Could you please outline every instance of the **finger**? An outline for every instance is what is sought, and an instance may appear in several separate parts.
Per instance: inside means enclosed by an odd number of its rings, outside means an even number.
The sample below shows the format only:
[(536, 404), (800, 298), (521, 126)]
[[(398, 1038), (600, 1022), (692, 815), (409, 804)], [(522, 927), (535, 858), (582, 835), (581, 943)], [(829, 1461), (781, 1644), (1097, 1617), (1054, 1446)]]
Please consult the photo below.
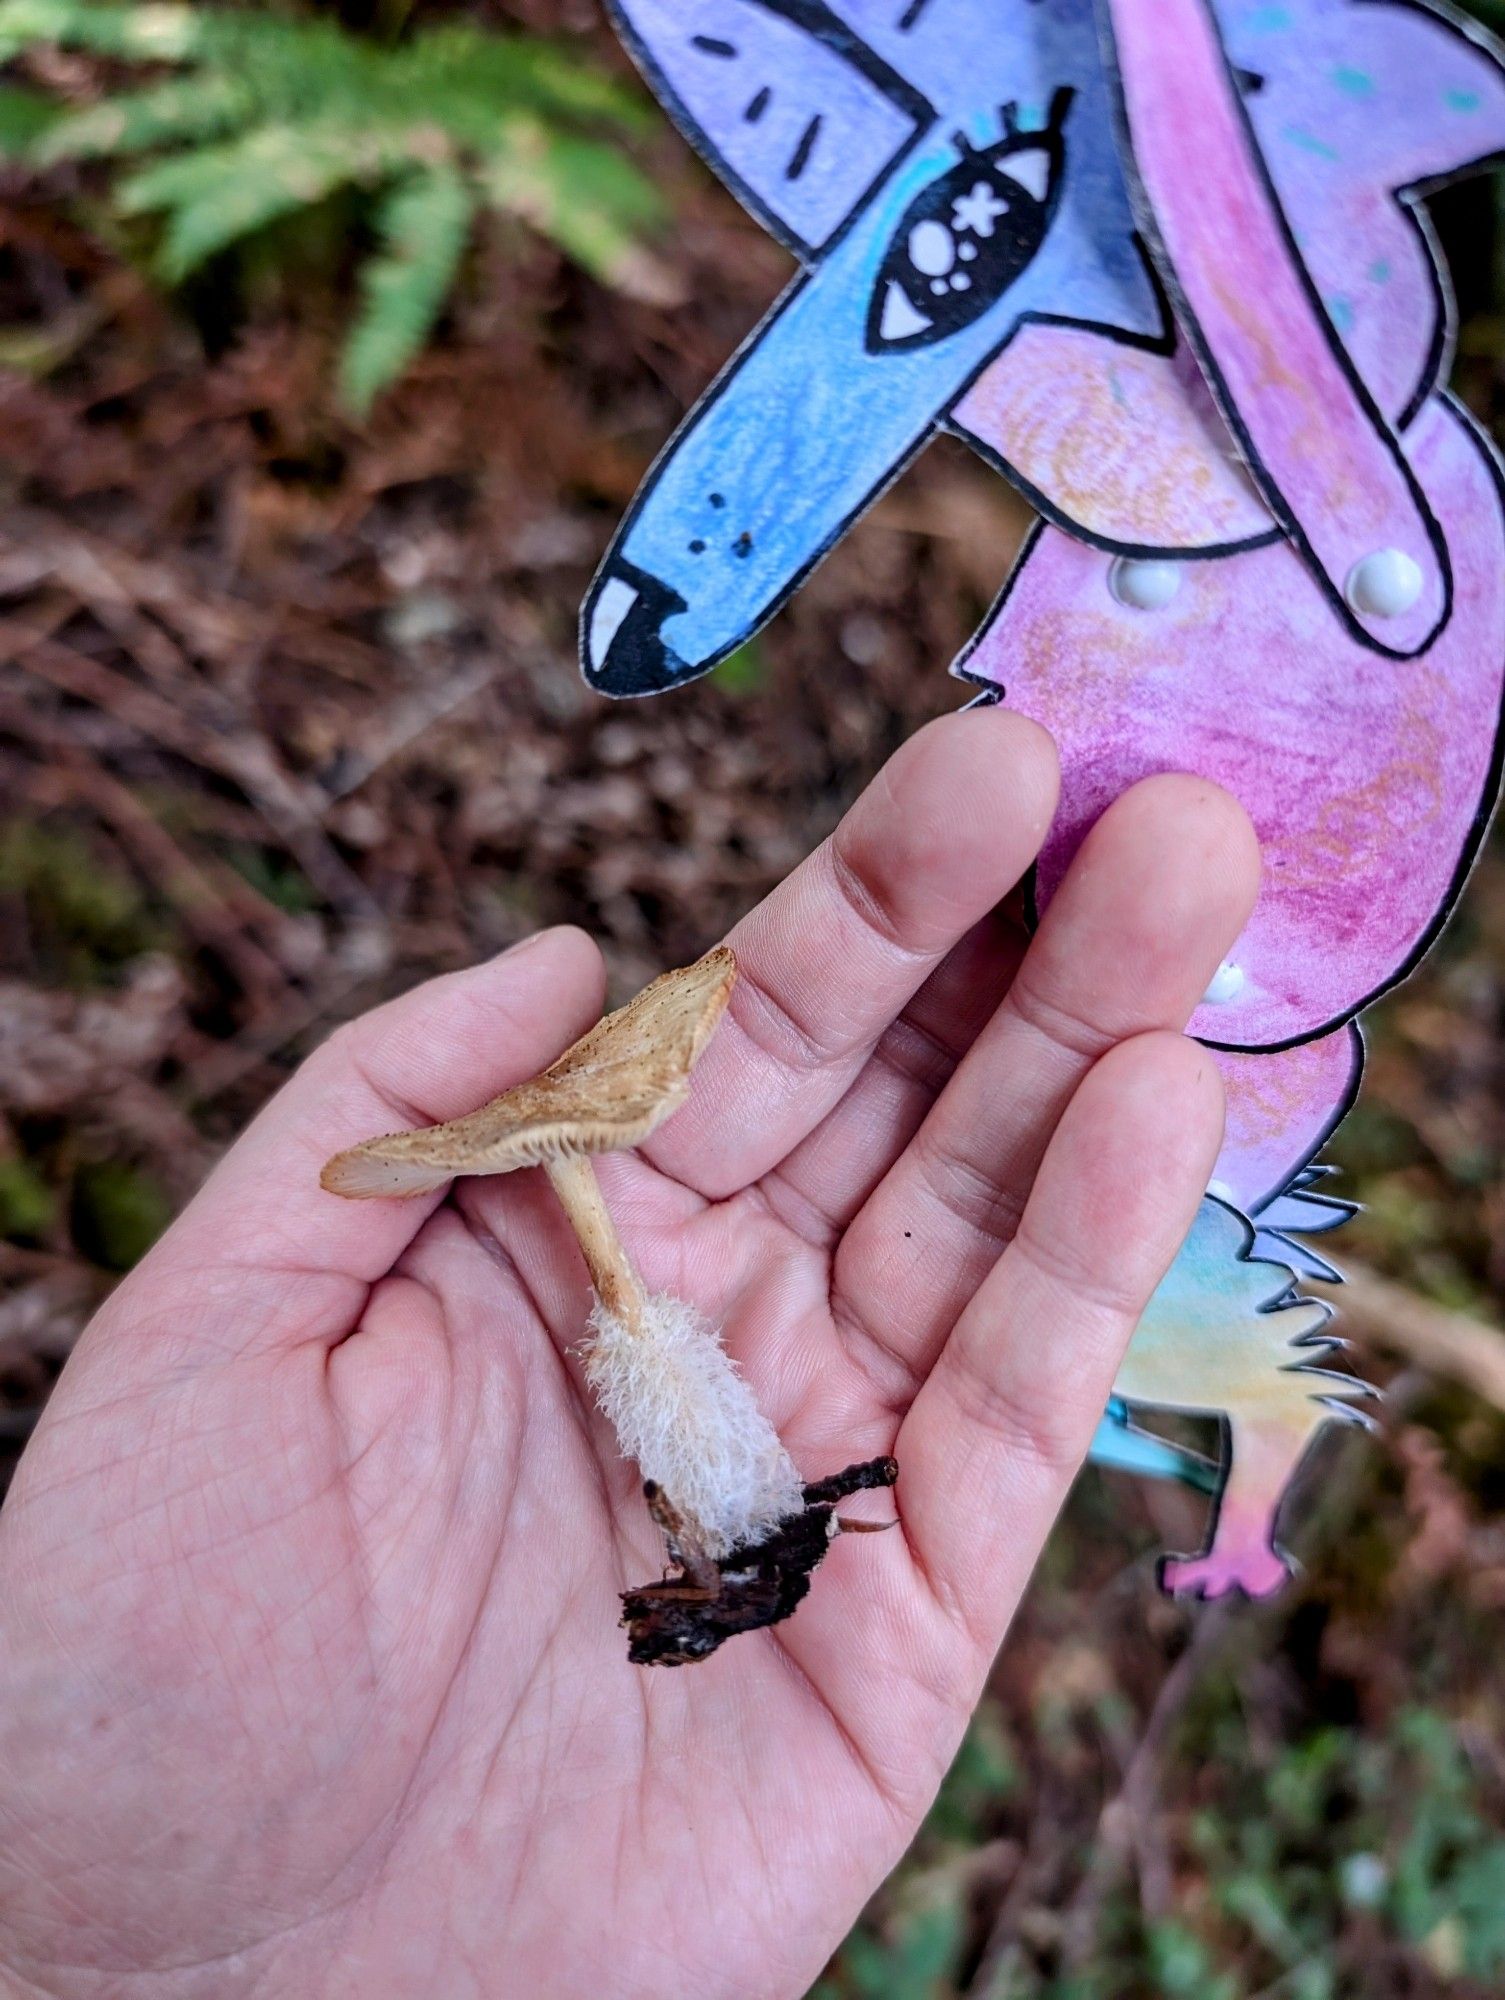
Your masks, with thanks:
[(991, 1656), (1094, 1434), (1134, 1327), (1186, 1236), (1221, 1143), (1224, 1099), (1216, 1068), (1207, 1053), (1183, 1037), (1162, 1033), (1125, 1042), (1102, 1059), (1078, 1089), (1047, 1152), (1016, 1234), (962, 1316), (899, 1433), (900, 1504), (910, 1549), (937, 1602)]
[(951, 951), (881, 1038), (853, 1083), (822, 1123), (760, 1182), (760, 1190), (780, 1219), (813, 1243), (833, 1245), (908, 1144), (968, 1048), (990, 1020), (1017, 971), (1028, 940), (1021, 921), (997, 911), (982, 920)]
[(1115, 803), (1092, 830), (1049, 908), (998, 1013), (974, 1044), (909, 1147), (849, 1229), (839, 1251), (835, 1283), (850, 1337), (895, 1408), (905, 1408), (959, 1314), (1013, 1233), (1046, 1145), (1067, 1103), (1096, 1060), (1116, 1042), (1154, 1029), (1183, 1027), (1250, 912), (1258, 887), (1258, 842), (1241, 808), (1227, 794), (1197, 779), (1162, 776), (1139, 785)]
[(742, 973), (727, 1016), (702, 1060), (690, 1102), (644, 1149), (656, 1166), (709, 1196), (732, 1193), (769, 1169), (821, 1121), (850, 1085), (886, 1029), (957, 941), (1014, 886), (1036, 855), (1054, 810), (1057, 781), (1054, 748), (1042, 729), (1004, 708), (951, 715), (928, 725), (899, 750), (855, 804), (831, 838), (730, 935)]
[[(432, 981), (337, 1031), (306, 1061), (237, 1142), (181, 1217), (128, 1283), (138, 1295), (170, 1293), (175, 1271), (255, 1274), (263, 1296), (273, 1296), (264, 1280), (281, 1272), (296, 1280), (287, 1310), (272, 1317), (335, 1322), (354, 1294), (388, 1271), (441, 1199), (442, 1192), (409, 1201), (347, 1202), (320, 1189), (319, 1172), (329, 1156), (361, 1139), (457, 1115), (542, 1069), (601, 1014), (605, 971), (596, 945), (582, 932), (564, 926), (539, 934), (488, 963)], [(242, 1325), (245, 1338), (275, 1336), (274, 1324)]]

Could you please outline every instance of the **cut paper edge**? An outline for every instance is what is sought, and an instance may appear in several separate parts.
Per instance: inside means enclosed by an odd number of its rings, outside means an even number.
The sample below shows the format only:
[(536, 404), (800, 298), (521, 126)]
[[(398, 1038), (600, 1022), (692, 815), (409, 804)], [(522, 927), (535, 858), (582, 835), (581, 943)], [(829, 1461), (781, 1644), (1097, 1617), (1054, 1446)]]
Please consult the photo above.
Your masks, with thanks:
[[(1335, 978), (1332, 952), (1314, 962), (1328, 968), (1317, 989), (1289, 1002), (1269, 999), (1270, 988), (1251, 978), (1242, 998), (1227, 1007), (1198, 1009), (1191, 1032), (1213, 1050), (1253, 1054), (1290, 1049), (1332, 1034), (1410, 976), (1444, 928), (1478, 858), (1497, 805), (1505, 759), (1505, 619), (1496, 578), (1505, 567), (1505, 482), (1499, 454), (1468, 411), (1448, 394), (1434, 398), (1410, 439), (1455, 528), (1466, 588), (1460, 601), (1471, 624), (1453, 620), (1437, 643), (1455, 650), (1427, 678), (1413, 673), (1393, 685), (1409, 701), (1467, 702), (1471, 722), (1454, 747), (1479, 751), (1477, 772), (1443, 774), (1455, 788), (1438, 842), (1438, 815), (1411, 811), (1406, 837), (1415, 851), (1400, 878), (1409, 905), (1396, 919), (1393, 938), (1376, 942), (1350, 977)], [(974, 686), (1002, 686), (1010, 705), (1045, 725), (1061, 746), (1067, 800), (1080, 789), (1072, 767), (1087, 757), (1093, 793), (1077, 799), (1074, 818), (1059, 817), (1032, 880), (1042, 908), (1076, 844), (1108, 797), (1157, 769), (1193, 770), (1240, 793), (1267, 845), (1299, 864), (1300, 825), (1293, 821), (1270, 826), (1240, 778), (1216, 760), (1198, 765), (1184, 749), (1167, 763), (1156, 738), (1145, 737), (1134, 756), (1095, 742), (1090, 751), (1074, 725), (1067, 691), (1031, 639), (1035, 599), (1052, 590), (1051, 632), (1064, 634), (1092, 591), (1091, 619), (1127, 616), (1140, 653), (1128, 665), (1113, 660), (1100, 633), (1084, 645), (1099, 676), (1115, 671), (1112, 714), (1120, 714), (1140, 672), (1164, 675), (1166, 639), (1143, 613), (1121, 613), (1094, 577), (1108, 573), (1102, 554), (1040, 521), (1032, 528), (994, 606), (953, 666), (953, 674)], [(1305, 567), (1280, 547), (1269, 547), (1188, 569), (1221, 603), (1238, 585), (1253, 614), (1278, 624), (1296, 616), (1303, 595), (1332, 660), (1327, 684), (1374, 703), (1387, 682), (1358, 679), (1348, 663), (1365, 663), (1372, 653), (1336, 622), (1318, 615), (1326, 601)], [(1285, 954), (1294, 950), (1283, 868), (1270, 867), (1253, 923), (1255, 937), (1264, 926)], [(1170, 610), (1152, 616), (1181, 621), (1211, 614), (1185, 587)], [(1419, 873), (1422, 838), (1440, 870), (1433, 896)], [(1371, 874), (1388, 880), (1398, 865), (1393, 842), (1388, 862), (1371, 855)], [(1353, 867), (1331, 879), (1352, 898), (1360, 894)], [(1188, 677), (1188, 690), (1207, 694), (1208, 684)], [(1282, 581), (1274, 588), (1264, 571), (1277, 567)], [(1283, 956), (1264, 977), (1276, 983)], [(1263, 774), (1273, 784), (1280, 773), (1277, 765)]]
[(1181, 1447), (1136, 1424), (1127, 1404), (1115, 1397), (1102, 1419), (1088, 1452), (1088, 1462), (1105, 1468), (1182, 1485), (1210, 1497), (1217, 1493), (1221, 1484), (1218, 1463), (1187, 1447)]
[(1263, 1217), (1273, 1204), (1296, 1195), (1336, 1171), (1314, 1164), (1358, 1098), (1367, 1059), (1361, 1027), (1354, 1021), (1336, 1032), (1275, 1054), (1212, 1052), (1225, 1095), (1225, 1132), (1211, 1180), (1211, 1190), (1244, 1215)]
[[(1139, 220), (1182, 330), (1269, 511), (1305, 561), (1339, 619), (1359, 642), (1395, 659), (1410, 659), (1430, 646), (1452, 612), (1453, 575), (1446, 541), (1392, 429), (1354, 368), (1307, 273), (1245, 111), (1208, 0), (1098, 0), (1109, 76), (1114, 85), (1122, 154)], [(1420, 568), (1421, 588), (1415, 603), (1391, 618), (1376, 618), (1354, 601), (1347, 581), (1369, 551), (1401, 549)], [(1227, 256), (1228, 186), (1241, 204), (1239, 255), (1254, 255), (1263, 273), (1258, 298), (1259, 335), (1228, 309), (1218, 263)], [(1181, 173), (1176, 156), (1192, 116), (1203, 121), (1196, 144), (1207, 173)], [(1176, 118), (1160, 100), (1169, 86), (1161, 55), (1168, 39), (1177, 46)], [(1186, 65), (1197, 66), (1203, 88), (1185, 88)], [(1270, 367), (1272, 347), (1284, 358), (1280, 373)]]
[[(1261, 1254), (1254, 1224), (1211, 1194), (1201, 1203), (1183, 1248), (1143, 1314), (1120, 1369), (1108, 1418), (1127, 1430), (1135, 1411), (1175, 1412), (1219, 1421), (1221, 1447), (1204, 1544), (1198, 1553), (1161, 1559), (1161, 1585), (1175, 1596), (1268, 1595), (1282, 1586), (1295, 1567), (1276, 1531), (1292, 1478), (1319, 1434), (1335, 1421), (1371, 1422), (1362, 1407), (1376, 1395), (1370, 1384), (1331, 1365), (1346, 1344), (1331, 1333), (1333, 1307), (1303, 1294), (1289, 1264)], [(1152, 1462), (1185, 1484), (1195, 1484), (1193, 1467), (1178, 1468), (1158, 1452)], [(1137, 1448), (1111, 1439), (1123, 1455)]]
[[(934, 109), (921, 92), (893, 71), (820, 0), (808, 0), (801, 7), (767, 7), (758, 23), (760, 32), (777, 40), (787, 36), (800, 49), (802, 70), (817, 64), (849, 89), (870, 123), (865, 147), (849, 129), (841, 134), (843, 170), (851, 171), (850, 192), (826, 226), (814, 232), (801, 220), (811, 148), (820, 136), (821, 110), (810, 111), (792, 150), (760, 172), (755, 159), (768, 110), (754, 111), (759, 91), (749, 96), (740, 121), (748, 144), (740, 161), (712, 136), (700, 109), (691, 103), (693, 69), (671, 78), (671, 56), (650, 33), (643, 19), (654, 11), (634, 0), (605, 0), (616, 34), (682, 137), (761, 225), (805, 265), (822, 255), (863, 208), (935, 118)], [(740, 49), (719, 35), (690, 34), (687, 40), (715, 62), (736, 62)], [(660, 13), (676, 27), (694, 28), (695, 9), (683, 0)], [(706, 8), (707, 26), (722, 26), (726, 8)]]
[[(1028, 498), (1041, 514), (1073, 536), (1109, 553), (1143, 557), (1213, 557), (1259, 546), (1280, 533), (1243, 464), (1234, 438), (1214, 408), (1192, 419), (1171, 371), (1173, 357), (1114, 353), (1088, 332), (1045, 325), (1025, 329), (1020, 342), (989, 366), (954, 407), (947, 427)], [(1348, 357), (1395, 432), (1403, 432), (1451, 374), (1458, 317), (1450, 272), (1425, 202), (1432, 195), (1505, 162), (1505, 48), (1489, 31), (1445, 0), (1393, 0), (1384, 10), (1375, 7), (1371, 32), (1385, 32), (1384, 14), (1406, 9), (1447, 43), (1458, 43), (1490, 73), (1479, 85), (1492, 99), (1493, 118), (1480, 138), (1452, 147), (1432, 166), (1398, 162), (1392, 177), (1352, 179), (1342, 191), (1351, 226), (1364, 216), (1391, 215), (1397, 244), (1406, 243), (1417, 313), (1430, 327), (1402, 384), (1371, 382), (1362, 347)], [(1073, 443), (1096, 423), (1088, 408), (1062, 429), (1062, 398), (1084, 395), (1113, 399), (1112, 448), (1097, 453)], [(1044, 455), (1044, 435), (1059, 429), (1068, 462), (1056, 469)], [(1254, 146), (1278, 184), (1268, 130), (1254, 129)], [(1263, 97), (1243, 98), (1251, 126), (1259, 129)], [(1168, 432), (1179, 436), (1174, 459), (1160, 460)], [(1219, 17), (1225, 46), (1238, 32)], [(1165, 518), (1167, 495), (1173, 499), (1179, 522)], [(1322, 11), (1313, 7), (1312, 30), (1321, 26)], [(1135, 405), (1147, 400), (1143, 416), (1135, 420)], [(1111, 468), (1116, 485), (1101, 484)]]

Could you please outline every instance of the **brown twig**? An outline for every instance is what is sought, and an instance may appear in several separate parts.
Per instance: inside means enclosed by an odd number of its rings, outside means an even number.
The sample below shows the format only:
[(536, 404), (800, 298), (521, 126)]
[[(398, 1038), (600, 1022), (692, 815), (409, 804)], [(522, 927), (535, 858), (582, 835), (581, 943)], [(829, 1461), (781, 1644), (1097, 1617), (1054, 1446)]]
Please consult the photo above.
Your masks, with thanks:
[(379, 720), (379, 728), (368, 732), (365, 743), (351, 752), (324, 788), (331, 802), (346, 798), (366, 784), (379, 770), (410, 752), (434, 727), (447, 720), (492, 682), (500, 669), (494, 661), (475, 660), (451, 673), (442, 682), (391, 703)]
[(175, 908), (189, 934), (232, 964), (247, 992), (263, 999), (284, 989), (288, 978), (279, 962), (256, 940), (249, 925), (271, 911), (280, 924), (284, 918), (232, 870), (215, 867), (212, 878), (205, 866), (191, 858), (127, 787), (89, 761), (68, 741), (60, 737), (53, 748), (59, 764), (33, 785), (33, 795), (58, 803), (84, 803), (112, 830), (154, 890)]
[(1063, 1969), (1069, 1972), (1085, 1969), (1095, 1945), (1102, 1909), (1113, 1889), (1136, 1866), (1143, 1908), (1152, 1916), (1168, 1915), (1172, 1898), (1171, 1872), (1154, 1832), (1165, 1757), (1193, 1692), (1221, 1653), (1234, 1622), (1248, 1622), (1249, 1607), (1226, 1602), (1197, 1612), (1188, 1644), (1163, 1681), (1117, 1790), (1100, 1811), (1089, 1865), (1065, 1915), (1062, 1949)]
[(238, 786), (332, 906), (341, 912), (368, 918), (377, 913), (369, 892), (336, 853), (321, 825), (329, 801), (321, 794), (315, 799), (279, 766), (268, 744), (229, 715), (201, 716), (193, 712), (210, 701), (197, 677), (185, 677), (182, 701), (173, 702), (115, 669), (30, 628), (26, 621), (13, 620), (0, 627), (0, 647), (18, 665), (64, 691), (113, 713), (129, 728)]

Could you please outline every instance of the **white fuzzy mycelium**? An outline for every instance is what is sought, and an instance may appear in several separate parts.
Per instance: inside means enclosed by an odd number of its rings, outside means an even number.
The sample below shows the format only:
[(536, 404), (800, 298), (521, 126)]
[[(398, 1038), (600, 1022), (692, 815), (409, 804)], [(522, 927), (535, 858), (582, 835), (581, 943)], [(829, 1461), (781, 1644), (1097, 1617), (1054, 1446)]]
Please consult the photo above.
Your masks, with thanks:
[(706, 1553), (716, 1557), (743, 1543), (760, 1539), (802, 1507), (802, 1482), (786, 1450), (715, 1331), (684, 1301), (661, 1295), (647, 1301), (640, 1330), (633, 1331), (597, 1303), (585, 1352), (587, 1378), (624, 1451), (699, 1530)]

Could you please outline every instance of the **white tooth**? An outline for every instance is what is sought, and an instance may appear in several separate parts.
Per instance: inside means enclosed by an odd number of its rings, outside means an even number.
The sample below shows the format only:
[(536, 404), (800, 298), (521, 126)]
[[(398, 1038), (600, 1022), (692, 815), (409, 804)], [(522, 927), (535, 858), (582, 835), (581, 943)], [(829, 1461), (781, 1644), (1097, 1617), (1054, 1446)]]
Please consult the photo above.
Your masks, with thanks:
[(1038, 202), (1044, 202), (1050, 181), (1050, 155), (1045, 149), (1031, 149), (1003, 157), (995, 162), (996, 170), (1023, 186)]
[(899, 283), (891, 278), (886, 292), (879, 330), (881, 338), (887, 341), (902, 341), (929, 329), (934, 322), (916, 309)]
[(640, 596), (638, 589), (621, 578), (611, 577), (600, 592), (592, 611), (589, 635), (589, 651), (591, 664), (598, 667), (603, 663), (620, 628)]

